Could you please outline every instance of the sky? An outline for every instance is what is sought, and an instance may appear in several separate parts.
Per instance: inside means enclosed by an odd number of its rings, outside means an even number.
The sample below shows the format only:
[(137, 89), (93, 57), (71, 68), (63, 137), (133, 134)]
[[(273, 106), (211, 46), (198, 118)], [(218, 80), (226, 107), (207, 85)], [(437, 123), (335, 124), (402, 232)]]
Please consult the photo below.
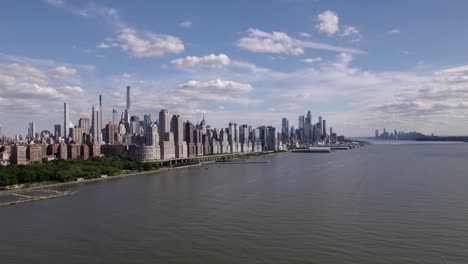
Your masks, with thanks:
[(34, 121), (38, 130), (53, 130), (53, 125), (63, 123), (63, 103), (68, 102), (73, 124), (81, 117), (90, 117), (92, 106), (98, 104), (99, 93), (103, 96), (104, 120), (111, 120), (112, 108), (122, 112), (125, 107), (125, 90), (127, 85), (132, 86), (132, 113), (142, 116), (150, 112), (155, 120), (161, 108), (197, 123), (204, 117), (212, 127), (226, 127), (228, 123), (280, 126), (282, 117), (287, 117), (292, 125), (297, 127), (298, 117), (310, 110), (315, 121), (322, 116), (335, 131), (346, 136), (372, 136), (376, 129), (411, 131), (440, 135), (468, 135), (468, 1), (369, 1), (274, 0), (241, 1), (76, 1), (66, 0), (24, 1), (5, 0), (0, 5), (0, 124), (4, 135), (26, 134), (29, 121)]

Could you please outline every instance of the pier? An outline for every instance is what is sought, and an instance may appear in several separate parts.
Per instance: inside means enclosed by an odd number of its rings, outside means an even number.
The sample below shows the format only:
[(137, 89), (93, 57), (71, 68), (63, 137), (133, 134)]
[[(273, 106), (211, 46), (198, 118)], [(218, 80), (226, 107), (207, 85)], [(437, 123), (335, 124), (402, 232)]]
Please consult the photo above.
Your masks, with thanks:
[(37, 190), (13, 191), (8, 191), (0, 194), (0, 206), (14, 205), (29, 202), (42, 200), (68, 196), (75, 194), (77, 192), (67, 191), (63, 191), (48, 189), (41, 189)]

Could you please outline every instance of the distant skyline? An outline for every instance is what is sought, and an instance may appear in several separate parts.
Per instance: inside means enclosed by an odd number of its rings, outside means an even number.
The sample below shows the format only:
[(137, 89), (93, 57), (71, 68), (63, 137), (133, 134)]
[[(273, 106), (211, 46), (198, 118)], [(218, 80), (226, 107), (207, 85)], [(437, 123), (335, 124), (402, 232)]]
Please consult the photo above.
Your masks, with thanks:
[(112, 108), (122, 112), (126, 106), (126, 86), (132, 86), (131, 111), (141, 117), (148, 112), (155, 116), (162, 108), (195, 122), (204, 116), (213, 127), (226, 127), (226, 120), (255, 125), (273, 124), (280, 130), (282, 117), (288, 118), (291, 126), (297, 126), (298, 117), (310, 110), (315, 121), (319, 115), (332, 122), (329, 126), (347, 136), (373, 136), (372, 131), (383, 128), (440, 135), (468, 135), (468, 33), (467, 1), (326, 1), (312, 0), (242, 1), (166, 1), (69, 1), (65, 0), (23, 1), (6, 0), (0, 4), (0, 28), (2, 35), (0, 47), (0, 122), (2, 133), (12, 136), (18, 133), (26, 134), (29, 122), (34, 121), (38, 132), (44, 129), (53, 130), (53, 125), (63, 123), (63, 103), (68, 103), (71, 122), (76, 125), (80, 117), (90, 118), (92, 105), (99, 106), (99, 94), (102, 94), (104, 123), (112, 119)]

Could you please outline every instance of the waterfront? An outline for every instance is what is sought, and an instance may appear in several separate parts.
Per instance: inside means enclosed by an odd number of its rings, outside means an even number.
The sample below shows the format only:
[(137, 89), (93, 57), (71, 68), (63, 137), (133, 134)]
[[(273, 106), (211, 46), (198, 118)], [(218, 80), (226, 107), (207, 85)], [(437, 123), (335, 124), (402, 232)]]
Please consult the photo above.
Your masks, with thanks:
[(468, 258), (465, 248), (468, 243), (468, 144), (378, 144), (347, 151), (336, 151), (328, 154), (294, 153), (257, 158), (268, 163), (236, 164), (210, 164), (184, 169), (81, 185), (63, 187), (70, 191), (78, 191), (73, 196), (0, 208), (0, 221), (4, 227), (0, 241), (4, 263), (260, 263), (465, 263)]

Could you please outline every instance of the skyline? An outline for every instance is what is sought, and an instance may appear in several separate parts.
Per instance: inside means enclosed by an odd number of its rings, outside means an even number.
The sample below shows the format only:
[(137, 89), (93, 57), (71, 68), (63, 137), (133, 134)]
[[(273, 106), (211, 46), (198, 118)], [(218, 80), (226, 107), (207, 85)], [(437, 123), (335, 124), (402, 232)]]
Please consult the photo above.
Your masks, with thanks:
[(125, 86), (132, 86), (132, 111), (140, 116), (147, 113), (156, 116), (160, 109), (168, 109), (194, 121), (200, 120), (204, 114), (214, 127), (223, 127), (226, 120), (239, 123), (244, 122), (254, 125), (271, 124), (280, 129), (282, 117), (286, 117), (296, 126), (297, 113), (303, 113), (310, 109), (315, 116), (326, 116), (333, 121), (333, 128), (348, 136), (369, 136), (376, 127), (398, 128), (407, 131), (417, 130), (425, 134), (452, 135), (466, 135), (468, 122), (464, 122), (468, 105), (464, 101), (468, 95), (468, 56), (464, 51), (468, 38), (463, 32), (468, 21), (463, 12), (468, 3), (460, 1), (448, 6), (441, 2), (382, 3), (362, 2), (358, 3), (310, 1), (274, 1), (247, 6), (248, 2), (224, 3), (208, 2), (202, 7), (190, 2), (164, 3), (89, 2), (50, 0), (28, 3), (27, 10), (24, 3), (12, 1), (2, 3), (0, 26), (4, 35), (0, 48), (0, 124), (5, 135), (25, 134), (29, 121), (34, 120), (38, 131), (51, 128), (64, 116), (59, 110), (67, 101), (70, 112), (69, 120), (75, 121), (82, 117), (90, 117), (91, 105), (99, 105), (98, 96), (102, 94), (104, 120), (112, 120), (112, 109), (125, 110)]

